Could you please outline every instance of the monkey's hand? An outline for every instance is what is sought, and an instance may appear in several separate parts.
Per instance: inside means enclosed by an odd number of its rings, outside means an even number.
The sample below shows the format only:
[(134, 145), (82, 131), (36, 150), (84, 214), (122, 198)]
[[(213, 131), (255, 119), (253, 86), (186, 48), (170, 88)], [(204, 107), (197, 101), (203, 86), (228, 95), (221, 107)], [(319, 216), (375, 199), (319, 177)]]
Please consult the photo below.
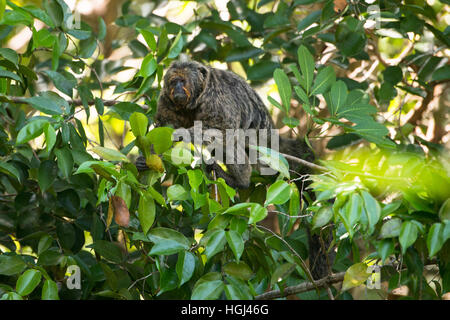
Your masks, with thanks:
[(136, 160), (135, 165), (138, 171), (140, 172), (144, 171), (149, 170), (149, 168), (146, 163), (146, 160), (144, 156), (139, 156)]

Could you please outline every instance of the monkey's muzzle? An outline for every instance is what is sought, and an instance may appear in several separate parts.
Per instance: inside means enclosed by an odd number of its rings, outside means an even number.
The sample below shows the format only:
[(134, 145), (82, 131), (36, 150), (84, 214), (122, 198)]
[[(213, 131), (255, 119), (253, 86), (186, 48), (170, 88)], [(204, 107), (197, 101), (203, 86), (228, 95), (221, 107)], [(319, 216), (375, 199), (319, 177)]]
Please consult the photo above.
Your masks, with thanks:
[(190, 94), (188, 90), (184, 87), (182, 82), (178, 82), (171, 90), (171, 96), (174, 103), (178, 105), (186, 105), (190, 97)]

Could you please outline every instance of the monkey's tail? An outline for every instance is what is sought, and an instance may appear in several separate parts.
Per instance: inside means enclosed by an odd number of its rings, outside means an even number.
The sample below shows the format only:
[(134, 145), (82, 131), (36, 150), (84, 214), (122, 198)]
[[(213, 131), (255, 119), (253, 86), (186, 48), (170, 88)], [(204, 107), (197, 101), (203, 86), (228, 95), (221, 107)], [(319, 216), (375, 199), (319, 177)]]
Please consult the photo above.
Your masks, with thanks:
[[(316, 231), (312, 231), (310, 225), (306, 223), (308, 237), (309, 251), (309, 263), (311, 274), (315, 280), (320, 279), (328, 275), (333, 264), (335, 255), (333, 248), (330, 248), (332, 241), (332, 235), (331, 228), (327, 228), (327, 232), (320, 234)], [(280, 152), (311, 162), (315, 159), (314, 154), (307, 144), (304, 139), (300, 139), (280, 138)], [(288, 160), (291, 177), (300, 176), (304, 178), (295, 181), (300, 193), (305, 192), (306, 187), (311, 183), (307, 175), (313, 172), (310, 168), (300, 164), (291, 160)], [(315, 199), (314, 193), (310, 192), (309, 195), (311, 199)]]

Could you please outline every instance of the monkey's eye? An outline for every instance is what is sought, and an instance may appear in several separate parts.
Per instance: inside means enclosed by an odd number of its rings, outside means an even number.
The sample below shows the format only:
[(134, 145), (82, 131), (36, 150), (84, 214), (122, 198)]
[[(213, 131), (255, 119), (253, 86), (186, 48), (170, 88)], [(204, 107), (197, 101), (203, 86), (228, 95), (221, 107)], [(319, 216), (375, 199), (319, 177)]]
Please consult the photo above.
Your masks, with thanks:
[(173, 80), (172, 80), (170, 84), (172, 85), (170, 86), (175, 86), (180, 84), (181, 85), (183, 86), (185, 83), (184, 79), (175, 79)]

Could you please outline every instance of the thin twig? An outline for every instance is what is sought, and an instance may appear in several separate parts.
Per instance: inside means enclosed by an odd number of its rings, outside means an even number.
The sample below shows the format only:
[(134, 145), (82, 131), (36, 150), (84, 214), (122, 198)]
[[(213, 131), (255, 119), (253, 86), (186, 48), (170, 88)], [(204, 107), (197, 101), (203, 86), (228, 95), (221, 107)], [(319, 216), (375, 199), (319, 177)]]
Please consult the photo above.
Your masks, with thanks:
[(153, 275), (155, 273), (160, 271), (155, 271), (153, 272), (152, 272), (149, 274), (134, 281), (128, 288), (129, 291), (133, 286), (134, 286), (140, 281), (145, 280), (149, 277)]
[(312, 214), (300, 215), (291, 215), (278, 211), (268, 211), (268, 213), (272, 213), (279, 214), (286, 216), (290, 218), (301, 218), (308, 217), (312, 216)]

